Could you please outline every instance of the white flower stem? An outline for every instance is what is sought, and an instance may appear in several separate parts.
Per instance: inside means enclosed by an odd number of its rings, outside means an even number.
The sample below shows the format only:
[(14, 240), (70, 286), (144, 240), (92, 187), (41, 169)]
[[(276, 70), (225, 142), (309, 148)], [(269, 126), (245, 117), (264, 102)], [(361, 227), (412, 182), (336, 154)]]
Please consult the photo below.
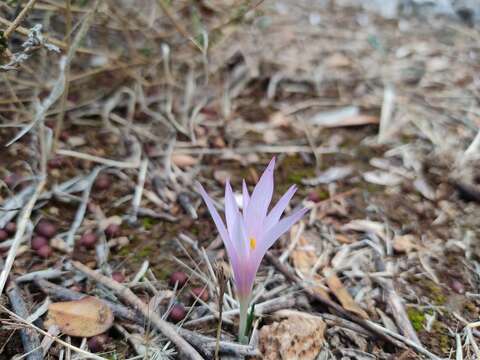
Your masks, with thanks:
[(248, 344), (248, 337), (246, 334), (247, 328), (246, 330), (248, 316), (249, 300), (248, 296), (244, 298), (239, 298), (239, 302), (240, 306), (239, 313), (240, 320), (239, 329), (238, 341), (243, 344)]

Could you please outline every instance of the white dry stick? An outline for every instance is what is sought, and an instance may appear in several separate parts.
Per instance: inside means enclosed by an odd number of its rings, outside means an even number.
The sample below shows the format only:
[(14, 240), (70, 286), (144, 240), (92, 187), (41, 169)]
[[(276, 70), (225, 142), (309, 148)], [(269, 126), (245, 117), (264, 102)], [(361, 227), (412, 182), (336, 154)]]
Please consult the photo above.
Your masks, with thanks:
[(456, 333), (455, 335), (456, 339), (456, 360), (463, 360), (463, 354), (462, 347), (462, 343), (460, 334)]
[(45, 185), (45, 178), (42, 178), (36, 187), (35, 191), (30, 199), (27, 203), (19, 217), (17, 225), (17, 230), (5, 262), (5, 266), (0, 274), (0, 295), (2, 294), (3, 290), (14, 261), (24, 233), (27, 227), (28, 222), (30, 218), (31, 213), (36, 202), (42, 190)]
[(148, 158), (145, 158), (141, 163), (138, 177), (138, 181), (132, 203), (132, 212), (130, 217), (130, 221), (134, 223), (137, 219), (138, 212), (141, 202), (148, 166)]
[[(176, 155), (184, 154), (189, 155), (194, 155), (198, 156), (203, 155), (217, 155), (226, 158), (236, 155), (259, 153), (271, 154), (294, 153), (298, 153), (302, 152), (307, 153), (312, 153), (313, 151), (317, 154), (337, 154), (342, 152), (334, 147), (318, 147), (313, 150), (311, 146), (297, 145), (284, 145), (280, 146), (276, 145), (259, 145), (257, 146), (230, 148), (231, 149), (224, 148), (218, 149), (212, 148), (190, 147), (179, 147), (175, 148), (174, 153)], [(169, 151), (165, 150), (161, 150), (151, 155), (151, 157), (156, 157), (163, 156)]]
[(386, 141), (389, 135), (389, 131), (391, 130), (391, 122), (394, 109), (395, 95), (395, 91), (393, 85), (387, 85), (384, 90), (384, 94), (382, 106), (381, 111), (381, 116), (380, 120), (379, 129), (378, 142), (382, 143)]
[(4, 228), (7, 224), (7, 223), (11, 221), (24, 206), (27, 201), (35, 189), (35, 185), (30, 185), (17, 194), (5, 201), (3, 205), (0, 209), (0, 213), (5, 212), (0, 218), (0, 228)]
[(479, 130), (476, 136), (465, 152), (463, 158), (463, 160), (480, 156), (480, 130)]
[(145, 275), (149, 268), (149, 264), (148, 260), (145, 260), (139, 270), (136, 274), (133, 279), (128, 285), (128, 287), (132, 287), (136, 286)]
[(75, 218), (67, 234), (66, 243), (69, 248), (73, 250), (74, 244), (74, 237), (84, 218), (85, 213), (87, 208), (88, 202), (90, 195), (91, 189), (96, 178), (100, 171), (104, 170), (104, 167), (96, 167), (92, 172), (85, 180), (87, 184), (83, 192), (82, 196), (82, 200), (78, 208), (76, 213)]
[(136, 158), (130, 161), (119, 161), (91, 155), (75, 151), (63, 149), (58, 149), (55, 153), (59, 155), (73, 157), (86, 160), (105, 165), (110, 167), (123, 168), (138, 168), (140, 164), (140, 159)]

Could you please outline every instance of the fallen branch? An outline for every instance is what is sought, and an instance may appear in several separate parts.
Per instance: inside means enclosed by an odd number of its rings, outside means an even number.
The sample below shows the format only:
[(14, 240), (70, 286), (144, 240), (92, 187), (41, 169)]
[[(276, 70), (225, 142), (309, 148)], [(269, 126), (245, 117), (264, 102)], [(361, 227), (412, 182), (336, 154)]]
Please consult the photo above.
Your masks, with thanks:
[(202, 356), (181, 336), (177, 332), (176, 328), (162, 319), (157, 313), (151, 311), (148, 305), (139, 299), (131, 290), (117, 282), (99, 273), (76, 261), (71, 262), (75, 268), (94, 280), (113, 290), (117, 295), (136, 309), (163, 334), (176, 345), (178, 349), (184, 356), (184, 358), (195, 360), (203, 360)]
[(22, 212), (19, 217), (17, 224), (17, 230), (5, 262), (5, 266), (0, 274), (0, 294), (2, 293), (9, 274), (16, 256), (19, 247), (27, 226), (31, 213), (36, 202), (42, 190), (45, 185), (45, 178), (43, 178), (38, 184), (32, 196), (25, 206), (24, 210)]
[[(40, 340), (38, 334), (34, 329), (27, 327), (20, 329), (20, 334), (24, 352), (27, 360), (43, 360), (43, 355)], [(13, 310), (18, 316), (24, 319), (28, 318), (30, 314), (28, 312), (27, 307), (22, 297), (18, 287), (14, 281), (10, 281), (7, 287), (7, 291), (6, 292)]]

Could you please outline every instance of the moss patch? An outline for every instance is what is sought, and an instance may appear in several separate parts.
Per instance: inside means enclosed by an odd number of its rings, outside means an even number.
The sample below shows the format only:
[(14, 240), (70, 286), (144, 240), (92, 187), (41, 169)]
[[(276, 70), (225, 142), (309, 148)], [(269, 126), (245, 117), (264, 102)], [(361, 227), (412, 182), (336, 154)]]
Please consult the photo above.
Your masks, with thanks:
[(407, 314), (410, 321), (413, 327), (417, 332), (423, 329), (423, 326), (425, 322), (425, 313), (415, 308), (408, 308), (407, 310)]

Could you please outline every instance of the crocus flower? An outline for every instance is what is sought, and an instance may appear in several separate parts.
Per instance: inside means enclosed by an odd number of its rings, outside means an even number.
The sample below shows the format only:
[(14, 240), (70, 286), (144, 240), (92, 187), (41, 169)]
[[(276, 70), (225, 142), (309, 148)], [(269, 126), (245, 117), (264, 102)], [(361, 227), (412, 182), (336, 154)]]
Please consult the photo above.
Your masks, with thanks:
[(275, 157), (270, 162), (250, 196), (245, 181), (243, 181), (243, 212), (240, 211), (235, 200), (229, 181), (226, 182), (225, 193), (225, 214), (226, 226), (216, 209), (211, 199), (200, 184), (199, 191), (205, 202), (225, 246), (232, 268), (236, 292), (240, 306), (240, 320), (239, 339), (243, 342), (248, 340), (245, 333), (248, 309), (255, 277), (261, 261), (269, 248), (273, 245), (278, 238), (290, 229), (292, 225), (296, 222), (306, 213), (307, 209), (299, 209), (292, 214), (280, 219), (290, 200), (296, 191), (296, 185), (290, 187), (273, 208), (268, 212), (273, 193), (274, 185), (273, 175), (275, 163)]

